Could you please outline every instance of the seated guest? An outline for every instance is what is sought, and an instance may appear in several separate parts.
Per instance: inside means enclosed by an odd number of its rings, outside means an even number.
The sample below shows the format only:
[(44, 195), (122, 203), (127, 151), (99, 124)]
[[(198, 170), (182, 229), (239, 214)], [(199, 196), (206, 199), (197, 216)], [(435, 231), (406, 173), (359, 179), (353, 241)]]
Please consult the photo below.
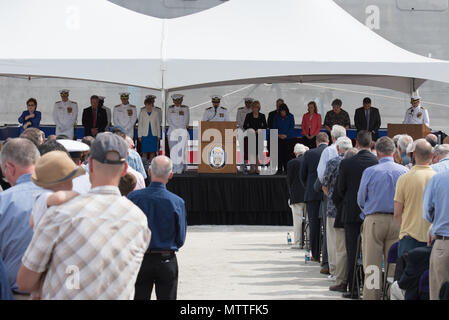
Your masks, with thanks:
[[(329, 160), (327, 163), (322, 182), (323, 186), (322, 187), (323, 191), (326, 196), (327, 207), (326, 218), (326, 236), (329, 265), (329, 271), (331, 275), (335, 276), (337, 284), (329, 289), (332, 291), (346, 292), (347, 283), (346, 272), (346, 258), (346, 248), (344, 245), (344, 231), (340, 228), (338, 228), (339, 234), (339, 242), (337, 243), (337, 228), (334, 227), (337, 213), (337, 208), (333, 202), (332, 197), (338, 175), (338, 171), (340, 163), (343, 158), (346, 151), (352, 148), (352, 143), (350, 139), (344, 136), (337, 139), (336, 145), (338, 156)], [(337, 244), (339, 245), (339, 255), (337, 261)], [(343, 246), (345, 250), (341, 250)]]
[(357, 135), (357, 147), (359, 151), (356, 155), (348, 159), (343, 159), (340, 164), (339, 171), (334, 192), (332, 198), (333, 202), (337, 205), (342, 204), (342, 216), (341, 220), (344, 226), (345, 238), (345, 242), (347, 253), (347, 276), (349, 292), (342, 296), (346, 298), (356, 299), (359, 294), (355, 291), (357, 283), (354, 283), (354, 266), (357, 256), (357, 247), (362, 221), (360, 215), (361, 211), (357, 201), (357, 193), (363, 173), (366, 169), (378, 163), (377, 159), (370, 151), (370, 146), (372, 141), (370, 132), (364, 131), (360, 131)]
[(412, 163), (412, 159), (410, 157), (407, 153), (407, 148), (413, 143), (413, 139), (411, 136), (404, 134), (403, 136), (402, 134), (398, 141), (398, 151), (401, 157), (402, 165), (406, 166)]
[(357, 132), (362, 130), (366, 130), (372, 133), (372, 137), (373, 141), (377, 141), (378, 135), (378, 131), (381, 125), (381, 118), (378, 109), (371, 106), (371, 99), (367, 97), (363, 99), (363, 106), (357, 109), (354, 116), (354, 122), (357, 129)]
[(432, 157), (432, 146), (424, 139), (418, 139), (413, 144), (413, 154), (416, 165), (411, 168), (410, 171), (402, 175), (397, 181), (394, 201), (394, 217), (400, 228), (398, 254), (399, 257), (405, 253), (417, 247), (425, 246), (427, 242), (427, 234), (430, 224), (422, 218), (422, 202), (423, 194), (426, 184), (435, 173), (429, 165)]
[(303, 156), (309, 148), (299, 143), (294, 146), (295, 159), (290, 160), (287, 164), (287, 184), (289, 191), (289, 205), (292, 211), (293, 224), (294, 230), (294, 246), (291, 248), (298, 248), (302, 247), (303, 240), (302, 237), (302, 225), (303, 217), (305, 220), (305, 209), (306, 205), (304, 201), (304, 187), (300, 180), (301, 167), (305, 158)]
[(37, 104), (37, 100), (33, 98), (29, 98), (27, 102), (27, 110), (23, 112), (21, 116), (19, 117), (18, 121), (21, 125), (19, 129), (19, 134), (21, 134), (25, 129), (30, 128), (35, 128), (39, 129), (39, 127), (41, 119), (41, 112), (37, 111), (36, 112)]
[(326, 129), (330, 135), (333, 125), (337, 124), (342, 126), (346, 129), (349, 129), (350, 125), (350, 120), (349, 115), (346, 111), (341, 108), (342, 106), (342, 101), (339, 99), (335, 99), (331, 104), (333, 109), (327, 112), (325, 117), (324, 124), (325, 129)]
[(430, 259), (429, 278), (430, 288), (430, 299), (434, 301), (438, 299), (440, 289), (444, 282), (449, 281), (449, 229), (449, 198), (447, 195), (449, 176), (449, 172), (435, 174), (428, 182), (424, 191), (423, 200), (423, 218), (430, 223), (432, 223), (432, 229), (431, 234), (436, 238)]
[(449, 144), (440, 144), (442, 145), (437, 145), (434, 149), (434, 155), (431, 167), (435, 172), (440, 173), (449, 171)]
[(135, 176), (132, 174), (128, 172), (125, 175), (120, 178), (119, 187), (118, 185), (121, 194), (122, 196), (126, 196), (135, 189), (137, 181)]
[(90, 97), (91, 106), (83, 109), (82, 120), (82, 124), (85, 130), (84, 135), (89, 136), (95, 137), (99, 132), (105, 132), (105, 128), (107, 127), (108, 123), (106, 109), (99, 107), (99, 97), (95, 95)]
[(321, 115), (318, 113), (317, 106), (315, 101), (310, 101), (308, 104), (308, 112), (303, 115), (301, 128), (302, 130), (302, 134), (304, 138), (304, 144), (311, 149), (316, 147), (316, 137), (320, 131), (322, 123)]
[(287, 170), (287, 163), (290, 159), (290, 139), (294, 137), (294, 125), (295, 127), (294, 116), (290, 113), (286, 104), (281, 104), (279, 107), (279, 113), (275, 116), (273, 124), (273, 128), (278, 130), (278, 170), (277, 174), (286, 174)]
[(428, 134), (425, 139), (432, 147), (435, 147), (437, 145), (438, 141), (438, 139), (436, 135), (432, 134)]
[[(394, 197), (397, 181), (400, 176), (408, 172), (407, 168), (394, 162), (393, 157), (395, 149), (393, 140), (387, 137), (382, 137), (376, 143), (376, 150), (379, 163), (364, 170), (357, 195), (357, 202), (362, 212), (361, 216), (364, 220), (363, 223), (362, 240), (363, 266), (365, 273), (365, 279), (363, 291), (363, 300), (380, 300), (382, 288), (382, 277), (377, 278), (378, 282), (373, 284), (371, 279), (373, 272), (377, 271), (380, 275), (382, 271), (382, 261), (387, 259), (387, 255), (390, 248), (393, 244), (399, 240), (399, 235), (400, 227), (394, 219)], [(394, 274), (394, 265), (391, 269), (391, 274)], [(372, 267), (378, 267), (374, 271)]]
[[(246, 115), (243, 126), (243, 129), (246, 130), (251, 129), (255, 131), (255, 148), (250, 147), (248, 148), (249, 152), (250, 174), (259, 173), (258, 167), (259, 165), (259, 156), (258, 158), (259, 142), (258, 133), (260, 129), (266, 129), (267, 127), (266, 119), (264, 114), (259, 112), (261, 108), (260, 102), (256, 100), (257, 101), (253, 101), (251, 105), (252, 111)], [(255, 154), (251, 154), (254, 152), (255, 150)]]
[(30, 216), (35, 199), (31, 196), (35, 191), (39, 189), (31, 180), (31, 176), (34, 171), (34, 167), (40, 156), (38, 151), (34, 144), (27, 139), (19, 138), (15, 138), (9, 140), (3, 147), (0, 154), (0, 166), (2, 171), (6, 178), (12, 186), (7, 190), (0, 193), (0, 254), (5, 266), (10, 287), (13, 291), (16, 299), (26, 299), (29, 297), (28, 290), (19, 291), (16, 281), (17, 275), (22, 257), (32, 238), (33, 232), (29, 225)]
[(320, 262), (321, 255), (320, 252), (320, 239), (321, 235), (320, 226), (320, 205), (322, 198), (322, 192), (315, 192), (314, 185), (317, 180), (317, 168), (322, 152), (327, 146), (329, 142), (327, 134), (321, 131), (317, 136), (316, 142), (317, 148), (307, 151), (304, 155), (303, 165), (301, 166), (300, 173), (300, 178), (301, 182), (305, 188), (304, 200), (306, 205), (309, 223), (309, 227), (311, 251), (312, 256), (311, 261), (316, 262)]
[(145, 189), (132, 192), (127, 197), (140, 208), (147, 215), (148, 226), (152, 232), (152, 236), (148, 250), (145, 254), (135, 285), (135, 300), (149, 300), (151, 297), (153, 286), (155, 286), (156, 296), (158, 300), (176, 300), (177, 296), (178, 276), (178, 265), (176, 257), (176, 253), (183, 245), (185, 241), (187, 225), (186, 218), (186, 212), (184, 200), (166, 189), (166, 185), (173, 176), (172, 168), (173, 166), (172, 162), (167, 156), (158, 156), (153, 159), (149, 171), (151, 178), (151, 184)]
[(27, 139), (34, 143), (36, 147), (39, 147), (45, 140), (45, 136), (43, 132), (39, 129), (35, 128), (28, 128), (24, 130), (20, 136), (22, 138), (23, 138)]
[[(37, 289), (43, 274), (46, 273), (42, 289), (42, 299), (68, 300), (77, 299), (85, 300), (98, 299), (110, 300), (115, 299), (132, 299), (134, 294), (134, 284), (151, 236), (145, 216), (142, 211), (126, 198), (121, 196), (117, 186), (121, 177), (126, 173), (126, 159), (127, 147), (123, 139), (110, 133), (100, 133), (92, 144), (89, 160), (89, 174), (93, 188), (88, 194), (81, 195), (62, 205), (49, 209), (36, 229), (31, 242), (22, 260), (22, 264), (17, 276), (19, 288), (26, 291), (32, 291)], [(79, 273), (78, 281), (70, 282), (69, 278), (75, 271)]]

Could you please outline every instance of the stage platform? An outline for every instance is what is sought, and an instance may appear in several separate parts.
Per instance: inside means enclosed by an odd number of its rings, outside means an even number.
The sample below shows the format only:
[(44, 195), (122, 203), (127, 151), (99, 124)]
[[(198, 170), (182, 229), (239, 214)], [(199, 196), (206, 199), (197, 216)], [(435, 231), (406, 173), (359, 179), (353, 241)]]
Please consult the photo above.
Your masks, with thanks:
[(289, 196), (286, 175), (265, 176), (237, 174), (201, 174), (189, 172), (181, 175), (175, 175), (172, 180), (168, 183), (167, 188), (185, 200), (187, 212), (187, 225), (292, 225), (292, 218), (291, 211), (287, 203)]

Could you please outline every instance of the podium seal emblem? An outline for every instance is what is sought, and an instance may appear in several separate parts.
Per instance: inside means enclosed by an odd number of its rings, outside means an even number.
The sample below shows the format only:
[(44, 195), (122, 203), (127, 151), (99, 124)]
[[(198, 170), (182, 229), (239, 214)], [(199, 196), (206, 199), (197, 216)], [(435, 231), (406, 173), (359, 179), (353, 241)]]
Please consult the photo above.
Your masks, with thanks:
[(217, 169), (223, 168), (225, 166), (226, 154), (222, 147), (218, 146), (214, 146), (209, 153), (209, 163), (212, 168)]

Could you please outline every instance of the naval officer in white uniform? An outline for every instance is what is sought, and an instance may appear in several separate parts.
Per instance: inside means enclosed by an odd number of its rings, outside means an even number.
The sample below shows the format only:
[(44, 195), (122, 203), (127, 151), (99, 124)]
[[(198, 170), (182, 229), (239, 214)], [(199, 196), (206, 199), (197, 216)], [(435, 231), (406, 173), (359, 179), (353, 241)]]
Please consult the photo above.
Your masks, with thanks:
[(69, 90), (63, 89), (59, 91), (62, 100), (55, 103), (53, 111), (53, 119), (56, 126), (56, 136), (61, 135), (66, 135), (69, 139), (73, 139), (74, 135), (74, 127), (76, 126), (78, 114), (78, 106), (76, 102), (68, 100), (69, 96)]
[(230, 121), (228, 110), (220, 105), (220, 100), (221, 102), (222, 97), (218, 95), (215, 95), (211, 96), (211, 101), (213, 106), (206, 109), (203, 115), (202, 121)]
[(245, 106), (243, 107), (238, 108), (236, 119), (238, 128), (243, 129), (244, 122), (247, 114), (252, 112), (252, 110), (251, 105), (254, 100), (253, 98), (247, 97), (244, 99)]
[(129, 104), (129, 93), (120, 93), (120, 97), (123, 104), (116, 105), (113, 109), (113, 122), (114, 126), (118, 126), (122, 127), (125, 131), (126, 135), (133, 139), (134, 135), (134, 130), (137, 119), (137, 111), (136, 106)]
[(190, 117), (189, 108), (188, 106), (182, 104), (184, 95), (180, 94), (174, 94), (171, 96), (174, 104), (169, 106), (167, 112), (167, 123), (169, 127), (167, 135), (170, 152), (170, 157), (173, 162), (173, 173), (182, 173), (185, 169), (185, 156), (189, 138), (188, 129)]
[(412, 106), (408, 109), (407, 109), (403, 123), (404, 124), (424, 124), (428, 127), (430, 128), (430, 122), (428, 112), (425, 108), (420, 105), (420, 97), (417, 93), (413, 93), (412, 97), (411, 98), (411, 104)]

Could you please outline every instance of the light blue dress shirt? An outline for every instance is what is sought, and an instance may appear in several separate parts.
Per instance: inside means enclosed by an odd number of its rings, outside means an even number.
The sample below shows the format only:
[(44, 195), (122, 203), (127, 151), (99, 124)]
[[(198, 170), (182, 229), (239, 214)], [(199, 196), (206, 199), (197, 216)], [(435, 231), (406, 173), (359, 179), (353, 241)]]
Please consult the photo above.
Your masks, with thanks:
[(432, 229), (432, 234), (449, 237), (449, 197), (447, 193), (449, 186), (449, 172), (445, 172), (443, 173), (439, 173), (433, 176), (426, 185), (423, 196), (423, 218), (427, 221), (433, 224)]
[(443, 158), (445, 159), (441, 159), (438, 163), (431, 165), (431, 167), (434, 171), (438, 173), (447, 172), (449, 171), (449, 158)]
[(16, 277), (21, 264), (21, 260), (33, 236), (33, 232), (29, 224), (30, 216), (34, 202), (34, 198), (33, 194), (37, 191), (42, 190), (31, 181), (31, 174), (24, 174), (16, 181), (16, 185), (0, 193), (0, 253), (7, 271), (8, 280), (13, 290), (17, 290)]
[(147, 177), (147, 175), (144, 168), (142, 160), (140, 156), (136, 151), (132, 149), (128, 149), (129, 152), (127, 160), (128, 164), (135, 170), (142, 174), (145, 180)]
[(394, 162), (393, 157), (385, 157), (380, 159), (379, 164), (367, 168), (363, 173), (357, 196), (357, 201), (362, 212), (360, 216), (363, 221), (365, 216), (371, 214), (380, 212), (389, 213), (394, 213), (394, 199), (397, 181), (402, 174), (408, 172), (407, 168)]
[(333, 144), (325, 148), (322, 153), (320, 159), (317, 169), (318, 178), (322, 184), (324, 177), (326, 168), (328, 161), (338, 156), (338, 152), (337, 150), (336, 143)]

